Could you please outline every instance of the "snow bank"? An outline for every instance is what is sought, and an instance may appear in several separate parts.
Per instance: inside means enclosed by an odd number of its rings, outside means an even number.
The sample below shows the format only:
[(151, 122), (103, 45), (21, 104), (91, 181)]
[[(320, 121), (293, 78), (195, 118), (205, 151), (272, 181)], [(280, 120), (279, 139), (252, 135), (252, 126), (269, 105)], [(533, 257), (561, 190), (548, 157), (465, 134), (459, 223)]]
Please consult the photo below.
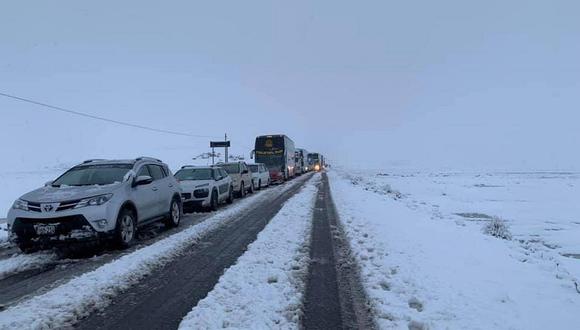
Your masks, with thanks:
[(206, 298), (199, 302), (180, 324), (180, 329), (215, 329), (219, 328), (262, 329), (270, 328), (283, 329), (297, 329), (299, 326), (305, 277), (308, 271), (308, 250), (312, 220), (312, 214), (320, 176), (318, 173), (305, 187), (302, 191), (286, 202), (284, 206), (259, 235), (257, 239), (239, 259), (236, 264), (229, 268)]
[(443, 221), (433, 213), (424, 212), (420, 203), (410, 205), (405, 191), (402, 200), (390, 194), (380, 194), (352, 181), (339, 173), (333, 171), (329, 173), (333, 197), (356, 259), (360, 265), (363, 284), (372, 302), (377, 322), (382, 328), (479, 329), (575, 329), (580, 322), (580, 298), (571, 281), (563, 277), (554, 264), (532, 259), (520, 246), (518, 242), (511, 242), (484, 235), (478, 227), (462, 226), (453, 221)]
[(235, 220), (235, 215), (256, 203), (280, 194), (299, 183), (295, 181), (288, 184), (271, 189), (246, 198), (200, 223), (148, 246), (121, 257), (93, 271), (76, 278), (44, 294), (32, 298), (8, 309), (0, 313), (0, 329), (56, 328), (73, 324), (93, 311), (107, 306), (115, 295), (135, 284), (155, 269), (166, 264), (197, 241), (201, 237), (227, 223)]
[(56, 254), (52, 252), (38, 252), (40, 253), (29, 254), (31, 255), (21, 254), (16, 254), (11, 257), (6, 259), (0, 260), (0, 280), (5, 278), (16, 273), (28, 270), (40, 268), (44, 266), (54, 262), (57, 258)]

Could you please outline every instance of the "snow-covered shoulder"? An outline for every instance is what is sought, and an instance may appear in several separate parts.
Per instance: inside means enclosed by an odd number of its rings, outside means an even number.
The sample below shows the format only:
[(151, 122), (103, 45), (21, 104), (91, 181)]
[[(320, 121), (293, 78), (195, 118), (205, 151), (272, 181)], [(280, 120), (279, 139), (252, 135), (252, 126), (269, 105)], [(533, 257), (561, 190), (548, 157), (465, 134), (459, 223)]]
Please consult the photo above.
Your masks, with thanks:
[(181, 323), (180, 329), (215, 329), (219, 328), (256, 329), (297, 329), (299, 324), (305, 280), (308, 271), (310, 235), (313, 208), (321, 174), (316, 174), (301, 191), (285, 203), (283, 207), (238, 260), (236, 264), (229, 268), (206, 298), (199, 302)]
[(331, 171), (329, 175), (332, 193), (342, 222), (356, 258), (360, 265), (363, 284), (372, 303), (377, 322), (382, 328), (453, 329), (567, 329), (576, 328), (580, 322), (580, 297), (571, 282), (561, 279), (546, 263), (526, 262), (527, 256), (519, 251), (517, 243), (485, 235), (481, 231), (432, 217), (418, 208), (412, 208), (400, 199), (398, 194), (379, 193), (358, 183), (342, 173)]

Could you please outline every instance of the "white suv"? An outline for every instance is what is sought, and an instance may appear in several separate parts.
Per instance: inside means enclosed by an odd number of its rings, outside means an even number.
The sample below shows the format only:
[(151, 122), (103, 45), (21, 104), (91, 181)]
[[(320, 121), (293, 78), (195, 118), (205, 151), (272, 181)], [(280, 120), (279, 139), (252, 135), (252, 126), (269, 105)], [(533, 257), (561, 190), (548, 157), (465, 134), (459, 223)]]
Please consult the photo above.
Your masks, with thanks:
[(247, 164), (252, 173), (253, 183), (255, 188), (259, 190), (270, 185), (270, 176), (269, 171), (265, 165), (261, 163), (254, 164)]
[(12, 240), (25, 252), (32, 250), (83, 241), (96, 241), (113, 240), (119, 247), (126, 247), (132, 244), (136, 236), (137, 227), (162, 219), (168, 227), (178, 226), (181, 218), (181, 191), (179, 185), (166, 165), (157, 159), (142, 157), (132, 160), (89, 160), (72, 168), (55, 180), (47, 183), (45, 187), (37, 189), (22, 196), (16, 200), (8, 214), (8, 224)]
[(232, 184), (234, 188), (234, 192), (240, 197), (244, 197), (247, 192), (252, 193), (254, 192), (254, 187), (252, 178), (252, 174), (244, 161), (239, 162), (223, 163), (217, 165), (216, 167), (221, 167), (228, 173), (232, 180)]
[(178, 181), (182, 190), (182, 198), (184, 209), (190, 210), (194, 208), (208, 208), (214, 211), (217, 210), (219, 204), (223, 202), (233, 203), (233, 198), (234, 189), (231, 179), (225, 170), (220, 167), (184, 166), (175, 173), (175, 177)]

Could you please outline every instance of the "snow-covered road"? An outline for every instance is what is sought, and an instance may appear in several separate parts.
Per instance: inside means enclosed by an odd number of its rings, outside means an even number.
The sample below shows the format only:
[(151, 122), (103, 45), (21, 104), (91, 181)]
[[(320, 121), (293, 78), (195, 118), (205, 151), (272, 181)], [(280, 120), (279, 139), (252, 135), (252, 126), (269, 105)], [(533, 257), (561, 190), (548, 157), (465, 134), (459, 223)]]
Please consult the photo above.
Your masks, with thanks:
[(211, 292), (186, 316), (181, 324), (179, 329), (197, 329), (201, 328), (214, 329), (225, 327), (244, 329), (278, 328), (289, 329), (297, 329), (300, 323), (302, 296), (309, 264), (308, 251), (310, 232), (312, 225), (312, 212), (320, 178), (318, 173), (299, 193), (286, 202), (282, 208), (233, 266), (228, 269)]
[(296, 181), (291, 183), (268, 190), (239, 201), (234, 205), (218, 213), (201, 223), (185, 229), (180, 232), (123, 256), (88, 273), (73, 279), (62, 285), (41, 295), (33, 297), (0, 313), (0, 329), (58, 327), (75, 323), (81, 318), (88, 316), (92, 311), (104, 308), (119, 293), (137, 283), (154, 270), (164, 266), (205, 235), (235, 220), (237, 215), (258, 203), (266, 201), (285, 192), (301, 182)]

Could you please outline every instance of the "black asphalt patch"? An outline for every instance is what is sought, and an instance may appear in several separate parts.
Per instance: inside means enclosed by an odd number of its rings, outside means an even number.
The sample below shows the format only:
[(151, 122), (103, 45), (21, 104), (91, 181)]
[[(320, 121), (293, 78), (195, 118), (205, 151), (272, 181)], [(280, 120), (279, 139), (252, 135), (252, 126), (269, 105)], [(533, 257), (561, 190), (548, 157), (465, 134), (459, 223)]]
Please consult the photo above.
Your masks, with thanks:
[(304, 183), (311, 175), (296, 179), (303, 181), (273, 199), (258, 203), (250, 209), (239, 214), (236, 221), (216, 230), (195, 243), (191, 249), (162, 268), (155, 271), (137, 285), (114, 298), (112, 304), (103, 311), (92, 315), (78, 324), (76, 328), (85, 329), (176, 329), (181, 321), (213, 288), (227, 268), (233, 265), (282, 207), (287, 200), (300, 190)]
[(323, 173), (313, 215), (313, 222), (310, 251), (311, 263), (309, 267), (309, 276), (304, 299), (304, 316), (302, 324), (303, 329), (376, 329), (371, 313), (368, 301), (360, 280), (359, 269), (351, 254), (349, 245), (342, 230), (331, 194), (327, 175)]

